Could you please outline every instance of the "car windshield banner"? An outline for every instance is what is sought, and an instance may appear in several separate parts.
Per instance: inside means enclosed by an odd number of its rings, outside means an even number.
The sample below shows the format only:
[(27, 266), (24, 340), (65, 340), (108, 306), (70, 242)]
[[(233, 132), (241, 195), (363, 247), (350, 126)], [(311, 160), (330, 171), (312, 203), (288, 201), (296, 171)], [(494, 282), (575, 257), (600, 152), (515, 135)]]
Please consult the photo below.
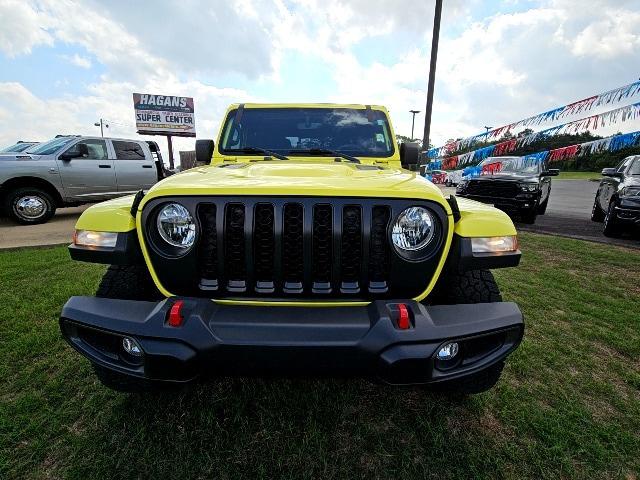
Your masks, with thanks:
[(170, 96), (133, 93), (137, 133), (142, 134), (182, 136), (192, 137), (196, 136), (193, 98), (189, 97)]

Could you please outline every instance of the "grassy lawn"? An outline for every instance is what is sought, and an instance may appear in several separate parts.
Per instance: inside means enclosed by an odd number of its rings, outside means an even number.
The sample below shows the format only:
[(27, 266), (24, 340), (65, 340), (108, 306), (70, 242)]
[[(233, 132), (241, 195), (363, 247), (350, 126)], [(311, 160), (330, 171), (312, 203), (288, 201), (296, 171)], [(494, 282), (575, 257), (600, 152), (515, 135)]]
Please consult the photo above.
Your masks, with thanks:
[(63, 247), (0, 253), (0, 478), (217, 478), (488, 478), (588, 478), (637, 479), (640, 468), (640, 252), (561, 238), (523, 234), (521, 238), (524, 253), (521, 268), (495, 272), (506, 299), (520, 303), (528, 323), (523, 344), (508, 362), (499, 385), (486, 394), (455, 400), (414, 388), (394, 388), (357, 380), (291, 380), (225, 379), (169, 395), (137, 397), (114, 393), (99, 386), (87, 361), (69, 349), (58, 334), (57, 315), (69, 295), (93, 293), (103, 271), (101, 266), (71, 262)]
[(570, 171), (561, 171), (557, 178), (561, 180), (599, 180), (602, 178), (599, 172)]

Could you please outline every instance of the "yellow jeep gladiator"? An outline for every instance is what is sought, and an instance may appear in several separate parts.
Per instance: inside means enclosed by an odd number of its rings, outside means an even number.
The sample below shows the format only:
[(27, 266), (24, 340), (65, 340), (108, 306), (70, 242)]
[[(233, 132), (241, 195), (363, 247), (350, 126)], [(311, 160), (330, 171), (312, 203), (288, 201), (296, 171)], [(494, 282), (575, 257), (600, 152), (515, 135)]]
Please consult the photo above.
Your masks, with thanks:
[(446, 198), (438, 188), (415, 172), (419, 153), (418, 144), (398, 144), (385, 107), (367, 105), (299, 104), (234, 104), (227, 110), (216, 144), (210, 139), (196, 141), (196, 157), (205, 165), (174, 175), (135, 195), (101, 203), (87, 209), (78, 220), (70, 254), (74, 260), (110, 264), (94, 297), (71, 297), (61, 311), (61, 332), (71, 346), (90, 360), (101, 383), (119, 391), (137, 391), (184, 384), (199, 378), (226, 375), (302, 375), (323, 374), (366, 376), (394, 384), (424, 384), (447, 391), (479, 393), (495, 385), (507, 357), (521, 342), (524, 326), (518, 305), (503, 301), (490, 269), (516, 266), (520, 259), (516, 231), (508, 215), (490, 206), (463, 199)]

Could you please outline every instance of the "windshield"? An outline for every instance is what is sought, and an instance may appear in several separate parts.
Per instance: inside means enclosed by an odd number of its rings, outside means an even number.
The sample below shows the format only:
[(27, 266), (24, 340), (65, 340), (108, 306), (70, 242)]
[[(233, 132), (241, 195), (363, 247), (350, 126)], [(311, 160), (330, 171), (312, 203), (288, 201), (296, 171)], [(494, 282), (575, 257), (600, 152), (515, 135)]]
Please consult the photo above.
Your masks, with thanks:
[(240, 151), (249, 147), (265, 149), (289, 156), (319, 155), (331, 156), (330, 152), (324, 152), (320, 150), (331, 150), (353, 156), (388, 157), (394, 153), (394, 143), (391, 138), (389, 125), (385, 114), (381, 111), (343, 108), (248, 108), (242, 110), (240, 115), (236, 109), (230, 112), (224, 125), (220, 151), (227, 154), (252, 154)]
[(535, 158), (528, 159), (525, 157), (489, 157), (480, 164), (482, 175), (487, 175), (499, 173), (536, 174), (540, 172), (540, 167), (541, 163)]
[(15, 144), (0, 150), (0, 153), (17, 153), (22, 152), (32, 146), (34, 144), (28, 143), (17, 143)]
[(635, 159), (630, 168), (629, 173), (631, 175), (636, 175), (640, 176), (640, 158), (636, 158), (638, 159)]
[(59, 137), (40, 144), (26, 150), (26, 153), (32, 154), (43, 155), (49, 155), (54, 153), (73, 140), (76, 137)]

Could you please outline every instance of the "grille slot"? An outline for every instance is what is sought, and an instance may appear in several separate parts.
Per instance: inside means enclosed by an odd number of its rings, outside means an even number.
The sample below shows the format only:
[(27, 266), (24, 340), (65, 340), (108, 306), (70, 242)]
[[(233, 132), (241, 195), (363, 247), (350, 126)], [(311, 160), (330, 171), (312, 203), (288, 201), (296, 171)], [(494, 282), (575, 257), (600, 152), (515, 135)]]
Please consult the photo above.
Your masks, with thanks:
[(304, 234), (303, 229), (304, 217), (303, 219), (304, 210), (302, 204), (296, 203), (289, 203), (284, 206), (283, 225), (283, 252), (282, 257), (283, 265), (284, 285), (283, 289), (285, 293), (303, 293), (303, 278), (304, 274), (303, 255), (303, 250)]
[(384, 206), (374, 206), (372, 214), (372, 220), (370, 240), (369, 273), (369, 291), (372, 293), (386, 293), (389, 289), (387, 283), (388, 279), (390, 262), (390, 250), (387, 238), (387, 231), (390, 218), (390, 212), (388, 207)]
[(201, 290), (212, 291), (217, 291), (219, 286), (218, 279), (218, 250), (217, 239), (216, 216), (216, 204), (205, 203), (198, 206), (198, 210), (202, 231), (207, 232), (207, 235), (203, 237), (199, 245), (200, 271), (200, 282), (199, 287)]
[(360, 206), (349, 205), (344, 207), (343, 211), (342, 234), (342, 254), (341, 261), (342, 281), (340, 287), (341, 293), (357, 293), (360, 291), (359, 282), (361, 267), (362, 243), (362, 216)]
[(225, 272), (228, 280), (227, 287), (227, 291), (235, 293), (241, 293), (246, 291), (245, 239), (244, 234), (245, 210), (244, 204), (231, 203), (227, 205), (225, 217)]
[(313, 293), (331, 293), (332, 255), (333, 229), (332, 209), (331, 205), (320, 204), (314, 206), (313, 217), (313, 284), (312, 289)]
[(274, 280), (274, 266), (275, 244), (274, 221), (275, 223), (274, 211), (274, 207), (269, 204), (262, 203), (256, 205), (255, 209), (254, 228), (254, 254), (256, 287), (255, 288), (258, 293), (273, 293), (275, 289)]
[(519, 186), (514, 182), (509, 182), (497, 180), (484, 180), (480, 181), (472, 180), (468, 184), (466, 193), (473, 195), (480, 195), (504, 198), (508, 198), (516, 196), (519, 192)]

